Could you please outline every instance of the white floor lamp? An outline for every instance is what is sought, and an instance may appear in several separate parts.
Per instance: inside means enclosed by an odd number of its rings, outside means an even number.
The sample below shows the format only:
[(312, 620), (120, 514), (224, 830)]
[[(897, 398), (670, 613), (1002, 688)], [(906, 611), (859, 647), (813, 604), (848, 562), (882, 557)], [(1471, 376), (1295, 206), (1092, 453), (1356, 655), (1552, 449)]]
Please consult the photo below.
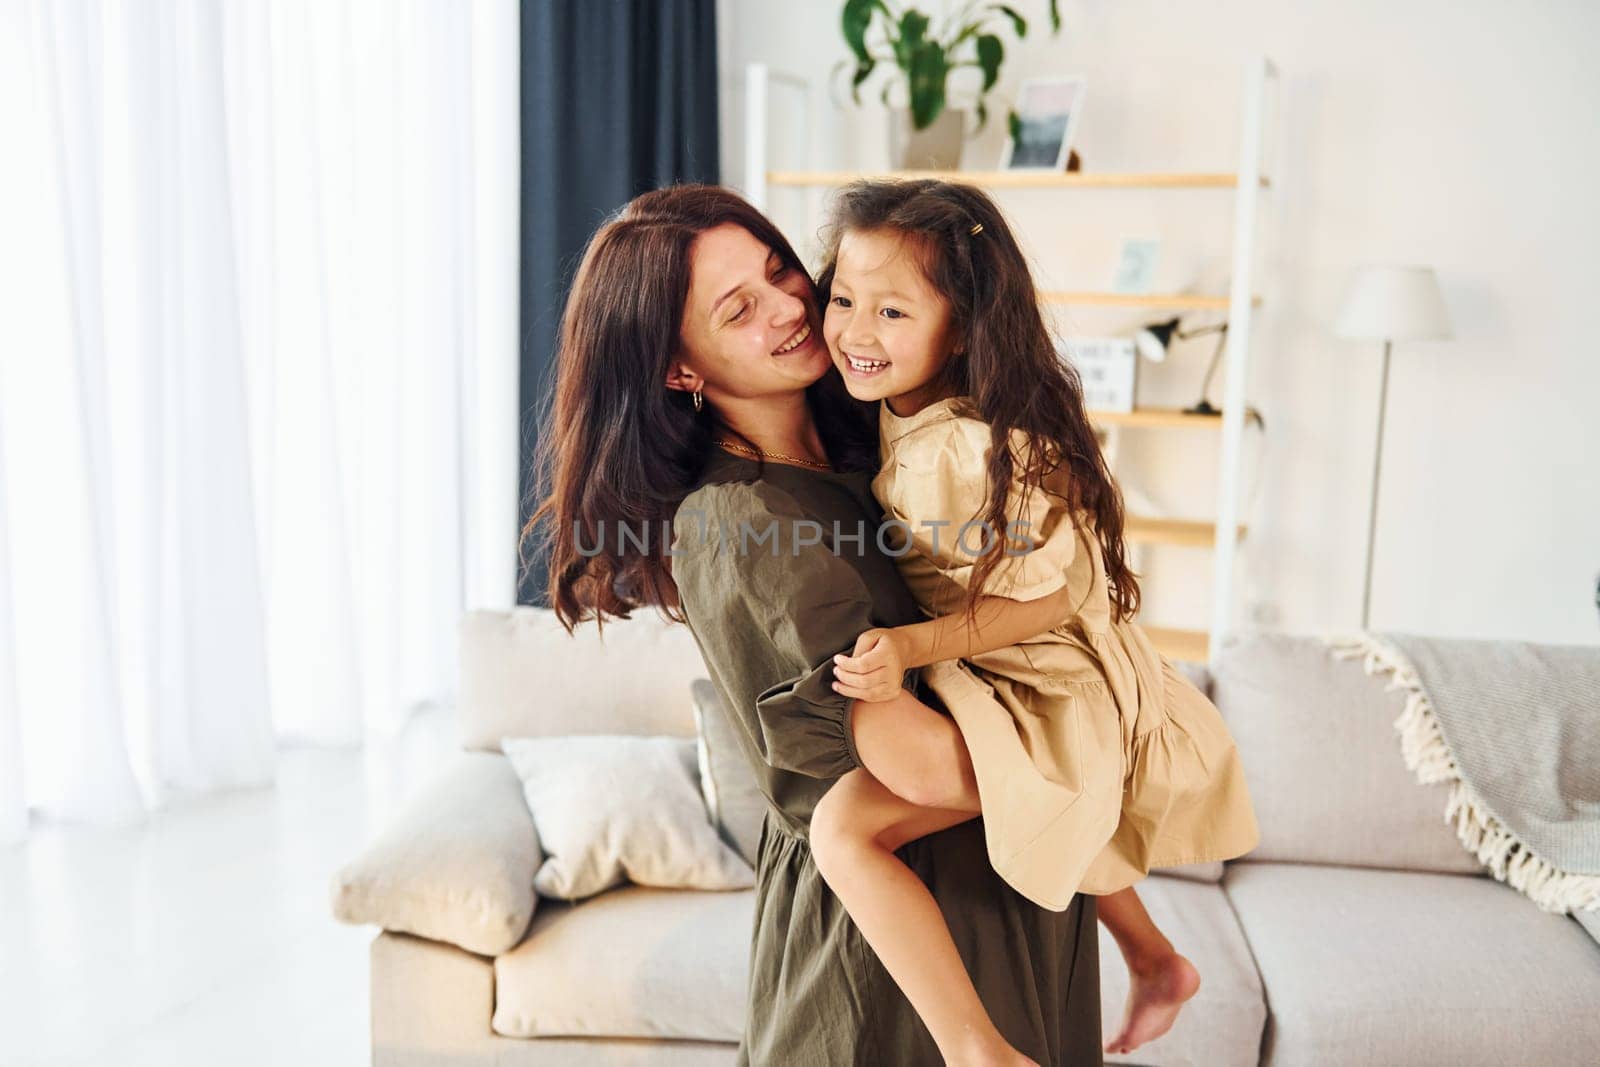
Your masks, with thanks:
[(1391, 347), (1397, 341), (1447, 339), (1450, 335), (1448, 315), (1432, 268), (1382, 265), (1359, 267), (1350, 278), (1335, 326), (1335, 333), (1344, 339), (1383, 341), (1383, 361), (1378, 414), (1378, 428), (1367, 539), (1361, 626), (1364, 631), (1369, 625), (1375, 537)]

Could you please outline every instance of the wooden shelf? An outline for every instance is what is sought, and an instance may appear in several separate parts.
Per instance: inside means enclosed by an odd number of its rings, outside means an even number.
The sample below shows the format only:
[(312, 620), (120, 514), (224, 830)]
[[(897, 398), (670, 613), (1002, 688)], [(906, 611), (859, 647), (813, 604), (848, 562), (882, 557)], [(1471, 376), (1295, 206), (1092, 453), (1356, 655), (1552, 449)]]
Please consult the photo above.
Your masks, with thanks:
[[(1174, 519), (1159, 519), (1128, 515), (1125, 520), (1124, 535), (1127, 542), (1172, 545), (1188, 547), (1209, 548), (1214, 545), (1216, 537), (1216, 527), (1214, 522)], [(1246, 525), (1241, 523), (1238, 527), (1237, 536), (1241, 539), (1245, 536)]]
[(1140, 627), (1151, 640), (1157, 651), (1170, 660), (1183, 660), (1199, 662), (1207, 662), (1209, 658), (1209, 634), (1205, 631), (1152, 626), (1140, 624)]
[(1146, 408), (1126, 411), (1092, 410), (1088, 411), (1091, 420), (1099, 424), (1136, 427), (1189, 428), (1220, 429), (1221, 415), (1189, 414), (1178, 408)]
[[(1244, 61), (1237, 162), (1227, 171), (1182, 171), (940, 170), (802, 169), (779, 169), (772, 165), (768, 108), (770, 73), (764, 63), (746, 67), (747, 194), (756, 209), (769, 210), (769, 197), (793, 197), (783, 190), (802, 190), (808, 217), (826, 193), (857, 180), (937, 179), (1005, 193), (1008, 208), (1031, 213), (1055, 210), (1074, 190), (1097, 191), (1110, 208), (1181, 190), (1201, 191), (1184, 202), (1208, 213), (1231, 209), (1230, 259), (1235, 267), (1222, 294), (1185, 292), (1131, 293), (1037, 289), (1037, 301), (1057, 320), (1082, 318), (1084, 308), (1126, 309), (1113, 315), (1089, 311), (1089, 318), (1155, 321), (1198, 311), (1228, 317), (1232, 342), (1224, 348), (1217, 402), (1227, 415), (1192, 415), (1179, 408), (1136, 408), (1131, 411), (1089, 411), (1097, 436), (1116, 443), (1123, 428), (1232, 430), (1241, 411), (1246, 422), (1262, 420), (1248, 404), (1246, 390), (1255, 345), (1248, 343), (1263, 286), (1259, 266), (1260, 199), (1274, 185), (1262, 172), (1262, 146), (1268, 139), (1269, 87), (1279, 84), (1279, 70), (1265, 55), (1252, 53)], [(1208, 627), (1196, 630), (1150, 626), (1143, 628), (1163, 655), (1176, 660), (1209, 662), (1214, 633), (1220, 641), (1234, 626), (1239, 540), (1245, 536), (1241, 495), (1244, 434), (1216, 433), (1216, 505), (1211, 522), (1127, 516), (1123, 535), (1129, 542), (1204, 548), (1212, 579)], [(1097, 283), (1065, 274), (1051, 285)], [(1171, 442), (1183, 449), (1203, 442)]]
[[(1179, 408), (1145, 407), (1128, 411), (1088, 410), (1091, 420), (1103, 426), (1114, 426), (1157, 428), (1190, 428), (1210, 430), (1220, 430), (1222, 423), (1222, 415), (1194, 414)], [(1246, 421), (1259, 420), (1259, 413), (1253, 408), (1246, 408)]]
[[(991, 188), (1116, 188), (1227, 189), (1236, 187), (1239, 179), (1235, 173), (1132, 172), (1119, 173), (1035, 171), (951, 171), (918, 170), (874, 172), (833, 171), (768, 171), (767, 184), (776, 186), (817, 187), (840, 186), (859, 179), (888, 180), (911, 180), (926, 178), (960, 182)], [(1260, 187), (1269, 188), (1268, 178), (1261, 177)]]
[[(1185, 310), (1229, 310), (1230, 298), (1225, 295), (1212, 296), (1193, 294), (1134, 294), (1086, 291), (1041, 291), (1037, 295), (1044, 303), (1132, 307), (1167, 308)], [(1260, 306), (1262, 301), (1259, 295), (1252, 298), (1253, 306)]]

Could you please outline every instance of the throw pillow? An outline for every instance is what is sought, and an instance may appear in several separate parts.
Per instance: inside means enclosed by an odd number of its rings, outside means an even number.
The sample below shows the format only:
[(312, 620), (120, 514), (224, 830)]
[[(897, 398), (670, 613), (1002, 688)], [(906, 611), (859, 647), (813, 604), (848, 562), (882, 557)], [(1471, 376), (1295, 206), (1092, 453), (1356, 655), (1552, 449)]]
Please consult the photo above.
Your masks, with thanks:
[(762, 823), (767, 807), (767, 802), (739, 745), (734, 726), (725, 713), (719, 696), (712, 682), (700, 678), (691, 684), (691, 689), (698, 739), (699, 771), (703, 795), (712, 820), (723, 840), (736, 849), (742, 858), (753, 867), (756, 861)]
[(501, 745), (523, 783), (523, 793), (546, 855), (533, 881), (539, 894), (571, 901), (593, 895), (627, 880), (651, 887), (720, 890), (747, 888), (754, 884), (753, 870), (717, 836), (695, 782), (695, 740), (662, 736), (584, 735), (541, 738), (504, 738)]
[(543, 853), (526, 809), (519, 781), (508, 761), (498, 753), (455, 753), (448, 766), (409, 801), (381, 834), (335, 874), (331, 888), (333, 913), (343, 922), (378, 926), (452, 944), (481, 955), (495, 956), (517, 945), (527, 929), (537, 903), (532, 882)]

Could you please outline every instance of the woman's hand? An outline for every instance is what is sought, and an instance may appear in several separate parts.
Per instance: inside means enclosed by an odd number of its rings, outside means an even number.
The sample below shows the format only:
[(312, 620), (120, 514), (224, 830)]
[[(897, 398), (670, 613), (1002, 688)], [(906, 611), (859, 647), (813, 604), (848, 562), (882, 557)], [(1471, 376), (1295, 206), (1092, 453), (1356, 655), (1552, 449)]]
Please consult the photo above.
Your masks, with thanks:
[(838, 654), (834, 658), (834, 690), (854, 699), (870, 701), (882, 701), (894, 698), (901, 690), (908, 657), (903, 637), (893, 629), (879, 628), (863, 632), (858, 638), (851, 655)]

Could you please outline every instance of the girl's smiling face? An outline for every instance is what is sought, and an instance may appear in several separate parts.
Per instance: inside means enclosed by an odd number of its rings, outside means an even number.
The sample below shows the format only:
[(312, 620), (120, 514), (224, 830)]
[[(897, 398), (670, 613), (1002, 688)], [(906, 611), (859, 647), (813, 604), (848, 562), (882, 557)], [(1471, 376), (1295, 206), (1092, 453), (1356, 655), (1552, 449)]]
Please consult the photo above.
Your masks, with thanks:
[(925, 280), (910, 239), (892, 230), (848, 231), (841, 237), (823, 325), (824, 339), (851, 395), (861, 400), (887, 400), (895, 414), (907, 417), (937, 399), (938, 379), (951, 355), (950, 304)]

